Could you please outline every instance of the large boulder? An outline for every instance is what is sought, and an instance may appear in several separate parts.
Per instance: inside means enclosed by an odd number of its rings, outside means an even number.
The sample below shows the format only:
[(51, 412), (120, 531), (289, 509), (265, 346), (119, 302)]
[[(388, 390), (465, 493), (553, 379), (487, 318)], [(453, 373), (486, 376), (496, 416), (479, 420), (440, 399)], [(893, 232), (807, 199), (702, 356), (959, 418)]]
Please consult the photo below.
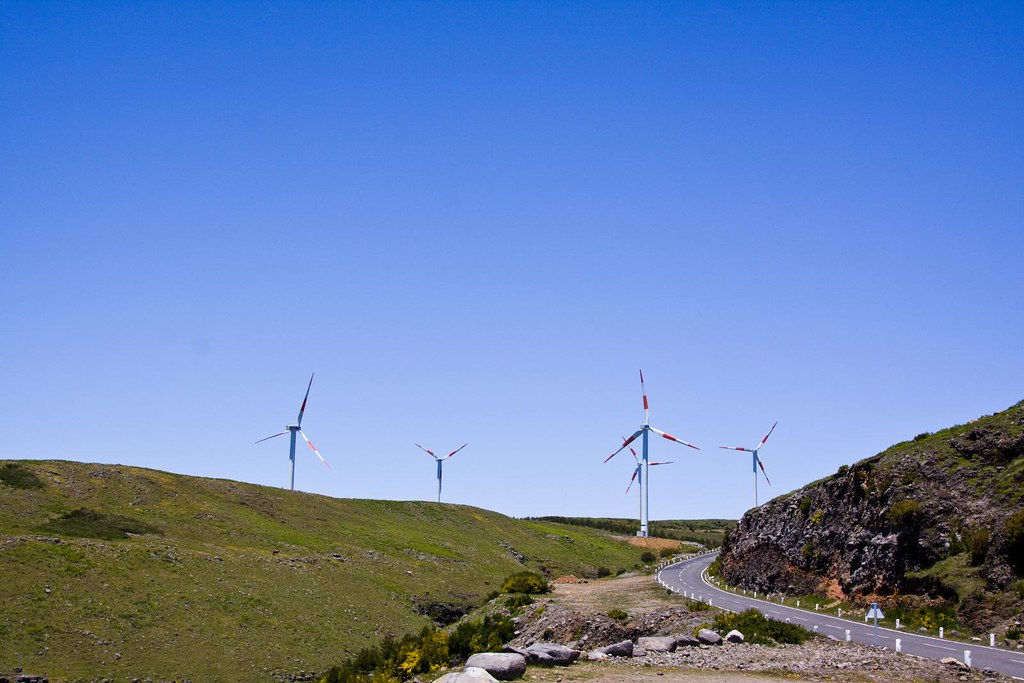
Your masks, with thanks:
[(745, 639), (744, 635), (740, 631), (733, 629), (725, 636), (725, 640), (731, 643), (743, 643)]
[(496, 683), (497, 679), (490, 675), (486, 670), (476, 667), (467, 667), (463, 672), (451, 672), (435, 680), (435, 683)]
[(536, 654), (525, 649), (509, 645), (505, 645), (502, 649), (502, 653), (514, 653), (523, 656), (527, 664), (532, 664), (537, 663), (537, 656)]
[(633, 653), (633, 644), (631, 640), (625, 640), (620, 642), (616, 643), (596, 649), (595, 652), (618, 657), (632, 657)]
[(695, 637), (687, 635), (683, 635), (674, 637), (677, 648), (682, 647), (696, 647), (700, 645), (700, 641)]
[(536, 663), (544, 665), (559, 665), (563, 666), (568, 665), (575, 661), (579, 657), (580, 652), (562, 645), (554, 643), (536, 643), (526, 648), (526, 651), (536, 657)]
[(466, 667), (478, 667), (485, 670), (494, 677), (500, 680), (512, 680), (520, 677), (525, 673), (527, 664), (525, 657), (517, 653), (478, 653), (470, 656), (466, 663)]
[(721, 645), (723, 641), (722, 637), (717, 633), (708, 629), (700, 629), (697, 635), (697, 638), (701, 644), (712, 645)]
[(675, 637), (661, 636), (654, 637), (640, 637), (637, 641), (637, 646), (652, 652), (673, 652), (677, 646), (677, 641)]

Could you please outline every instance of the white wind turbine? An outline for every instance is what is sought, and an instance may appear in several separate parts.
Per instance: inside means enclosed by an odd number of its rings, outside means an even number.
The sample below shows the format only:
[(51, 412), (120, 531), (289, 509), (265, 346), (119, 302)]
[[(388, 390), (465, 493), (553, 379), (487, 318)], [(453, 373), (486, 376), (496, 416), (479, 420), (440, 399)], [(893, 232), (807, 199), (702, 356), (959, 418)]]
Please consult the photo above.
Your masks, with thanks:
[(329, 470), (329, 465), (310, 440), (300, 428), (308, 397), (313, 379), (312, 373), (299, 411), (296, 424), (286, 426), (284, 431), (278, 433), (259, 440), (254, 443), (259, 443), (282, 435), (290, 433), (290, 442), (289, 457), (291, 464), (290, 488), (294, 491), (295, 456), (296, 434), (300, 435), (316, 455)]
[(719, 448), (746, 452), (750, 452), (752, 456), (753, 486), (754, 498), (754, 507), (758, 507), (757, 470), (759, 466), (769, 486), (771, 485), (759, 455), (759, 450), (763, 447), (778, 423), (776, 420), (769, 431), (756, 447), (752, 448), (725, 446)]
[(628, 438), (624, 440), (619, 448), (603, 461), (607, 462), (636, 439), (637, 437), (642, 435), (642, 452), (640, 476), (641, 500), (641, 526), (637, 535), (643, 537), (649, 536), (649, 473), (648, 466), (650, 465), (649, 458), (648, 438), (649, 432), (653, 432), (671, 441), (699, 450), (698, 446), (691, 444), (650, 426), (649, 421), (649, 406), (644, 384), (644, 379), (641, 369), (640, 374), (644, 413), (644, 422), (641, 427)]
[(444, 456), (439, 456), (417, 443), (415, 445), (433, 458), (436, 462), (437, 470), (436, 468), (438, 491), (437, 489), (438, 502), (441, 501), (442, 475), (443, 465), (443, 461), (449, 459), (469, 444), (465, 443), (458, 448)]
[[(642, 484), (643, 480), (642, 469), (642, 462), (634, 448), (630, 446), (631, 453), (636, 463), (634, 471), (626, 490), (627, 495), (639, 475), (641, 481), (641, 494), (642, 492)], [(650, 462), (649, 465), (654, 466), (667, 464), (671, 464), (675, 461), (663, 461), (661, 462)], [(642, 518), (643, 512), (643, 498), (642, 495), (638, 497), (640, 506), (640, 515)], [(622, 437), (624, 442), (626, 437)]]

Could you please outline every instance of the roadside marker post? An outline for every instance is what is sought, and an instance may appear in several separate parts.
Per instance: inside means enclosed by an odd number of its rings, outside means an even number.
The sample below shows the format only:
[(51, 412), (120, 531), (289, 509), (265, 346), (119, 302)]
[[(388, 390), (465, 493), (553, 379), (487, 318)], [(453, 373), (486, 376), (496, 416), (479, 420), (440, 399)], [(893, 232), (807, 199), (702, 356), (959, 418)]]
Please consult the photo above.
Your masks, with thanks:
[(896, 627), (895, 625), (896, 630), (900, 630), (901, 627), (899, 618), (897, 618), (896, 621)]
[(939, 629), (939, 637), (940, 639), (944, 639), (944, 627), (940, 626)]
[(849, 629), (845, 630), (845, 640), (848, 642), (852, 641), (851, 640), (851, 632)]
[(964, 664), (969, 667), (973, 666), (971, 665), (971, 650), (964, 650)]
[(901, 641), (901, 639), (896, 639), (895, 642), (895, 652), (900, 653), (902, 652)]
[(995, 647), (995, 635), (994, 633), (990, 633), (990, 647)]
[(884, 619), (884, 615), (877, 603), (871, 603), (871, 607), (865, 617), (865, 622), (870, 618), (874, 620), (874, 644), (877, 645), (878, 639), (878, 619), (880, 618)]
[(820, 607), (819, 603), (815, 603), (815, 611), (819, 611), (819, 607)]

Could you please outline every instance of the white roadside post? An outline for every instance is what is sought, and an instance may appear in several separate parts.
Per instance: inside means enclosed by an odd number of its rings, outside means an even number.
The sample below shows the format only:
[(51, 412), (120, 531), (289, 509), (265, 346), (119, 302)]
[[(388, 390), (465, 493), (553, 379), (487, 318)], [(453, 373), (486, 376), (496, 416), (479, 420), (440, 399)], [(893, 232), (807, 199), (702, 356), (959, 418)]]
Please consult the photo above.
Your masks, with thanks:
[(871, 603), (870, 609), (866, 615), (865, 620), (866, 621), (870, 618), (874, 618), (874, 644), (877, 645), (878, 639), (878, 619), (880, 618), (884, 619), (884, 615), (877, 603)]
[(815, 603), (815, 611), (819, 611), (820, 604), (819, 603)]
[(902, 652), (901, 641), (901, 639), (896, 639), (895, 642), (895, 652), (900, 653)]
[(842, 609), (840, 608), (838, 608), (838, 617), (841, 618), (842, 618)]
[(973, 666), (972, 665), (971, 660), (971, 650), (964, 650), (964, 664), (969, 667)]
[(995, 647), (995, 635), (994, 633), (990, 633), (990, 647)]
[(848, 628), (845, 631), (845, 639), (847, 642), (851, 641), (851, 632)]
[(816, 634), (818, 631), (818, 625), (814, 625), (813, 628), (813, 630)]
[(944, 627), (940, 626), (939, 629), (939, 637), (940, 639), (944, 639)]
[(895, 627), (897, 631), (900, 630), (901, 627), (900, 620), (898, 617), (896, 620), (896, 625)]

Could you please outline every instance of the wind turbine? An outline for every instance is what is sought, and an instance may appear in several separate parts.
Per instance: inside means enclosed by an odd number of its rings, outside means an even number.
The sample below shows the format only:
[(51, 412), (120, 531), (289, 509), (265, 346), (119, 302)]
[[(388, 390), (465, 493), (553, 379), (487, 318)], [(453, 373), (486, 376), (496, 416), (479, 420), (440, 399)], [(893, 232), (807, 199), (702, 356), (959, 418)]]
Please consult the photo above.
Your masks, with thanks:
[(754, 496), (754, 507), (758, 507), (757, 472), (759, 466), (767, 482), (770, 487), (770, 481), (759, 456), (759, 450), (763, 447), (779, 421), (775, 421), (770, 430), (754, 449), (742, 447), (722, 446), (720, 448), (746, 452), (750, 452), (752, 456), (753, 486)]
[(295, 456), (296, 434), (300, 435), (316, 455), (329, 470), (329, 465), (313, 444), (301, 429), (301, 424), (314, 374), (311, 374), (307, 389), (299, 411), (296, 424), (286, 426), (284, 431), (278, 433), (259, 440), (254, 443), (259, 443), (282, 435), (290, 433), (290, 441), (289, 458), (291, 462), (291, 469), (290, 488), (294, 491)]
[(649, 405), (644, 384), (643, 374), (641, 369), (640, 376), (644, 413), (644, 422), (641, 427), (628, 438), (624, 440), (620, 448), (606, 458), (604, 462), (608, 461), (625, 448), (629, 446), (638, 436), (642, 436), (642, 458), (639, 464), (642, 468), (640, 472), (641, 503), (641, 527), (637, 536), (645, 537), (649, 536), (649, 473), (648, 466), (650, 465), (648, 444), (650, 431), (671, 441), (699, 450), (698, 446), (691, 444), (650, 426), (649, 421)]
[(441, 500), (442, 474), (442, 469), (443, 461), (450, 458), (467, 445), (465, 443), (461, 446), (453, 451), (442, 457), (437, 455), (432, 451), (416, 443), (415, 445), (436, 460), (437, 470), (438, 494), (438, 502), (442, 501)]
[[(631, 487), (639, 475), (641, 481), (641, 490), (643, 481), (642, 468), (642, 463), (635, 449), (630, 445), (630, 450), (635, 461), (636, 465), (629, 483), (625, 492), (628, 494)], [(664, 461), (662, 462), (650, 462), (649, 465), (654, 466), (666, 464), (671, 464), (675, 461)], [(640, 506), (640, 515), (642, 518), (643, 501), (643, 497), (639, 496)], [(624, 442), (626, 437), (622, 437)]]

